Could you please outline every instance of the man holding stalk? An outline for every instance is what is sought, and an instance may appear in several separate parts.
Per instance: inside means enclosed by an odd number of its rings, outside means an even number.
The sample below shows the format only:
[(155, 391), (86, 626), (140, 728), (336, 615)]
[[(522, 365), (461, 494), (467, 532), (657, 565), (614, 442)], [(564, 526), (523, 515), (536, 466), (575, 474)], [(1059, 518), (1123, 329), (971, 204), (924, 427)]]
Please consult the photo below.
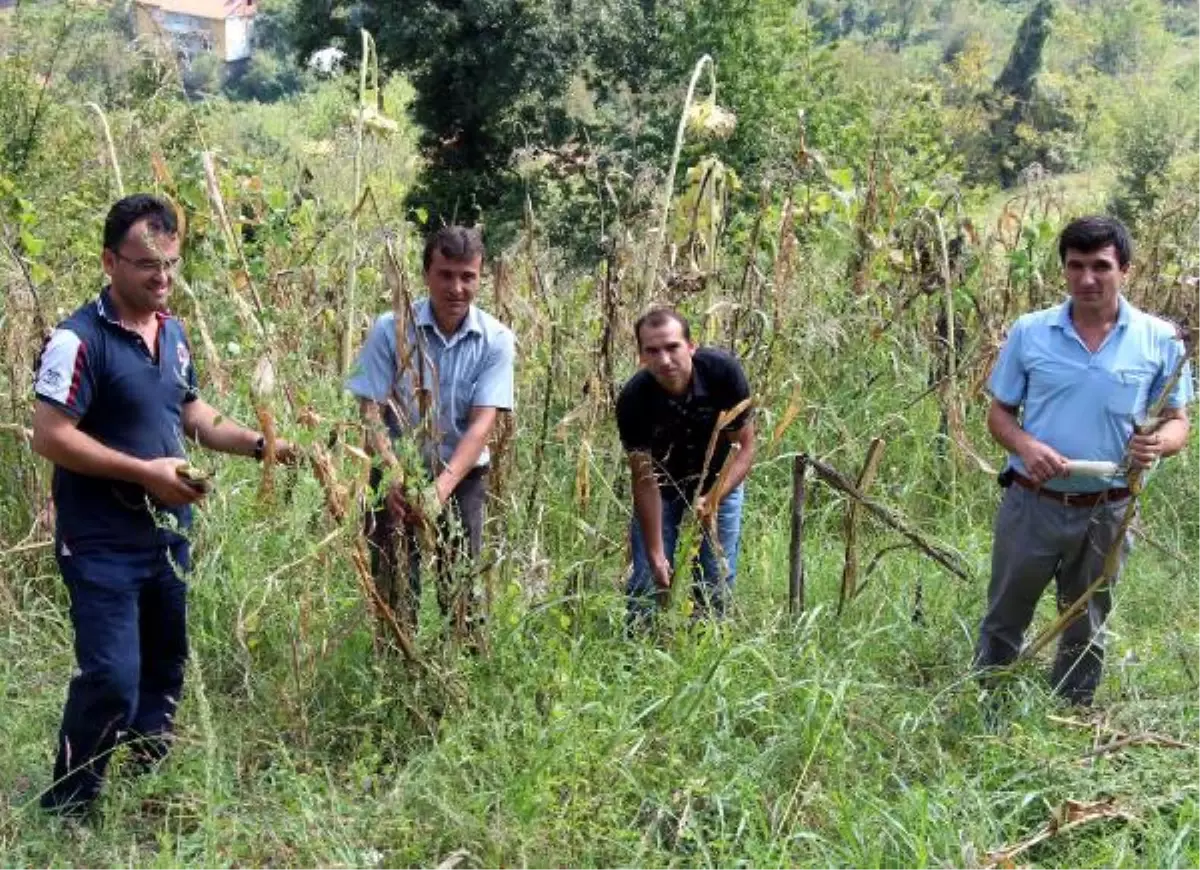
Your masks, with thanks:
[[(414, 627), (420, 592), (421, 540), (434, 538), (439, 606), (460, 631), (468, 631), (479, 615), (473, 573), (482, 545), (489, 456), (487, 445), (500, 412), (513, 409), (515, 340), (511, 330), (473, 304), (479, 285), (484, 247), (477, 229), (449, 225), (436, 230), (425, 243), (422, 272), (429, 297), (414, 302), (410, 315), (397, 325), (395, 311), (379, 316), (345, 385), (357, 398), (371, 437), (385, 424), (393, 444), (367, 438), (372, 453), (389, 453), (407, 435), (406, 443), (419, 451), (417, 474), (401, 465), (406, 477), (394, 477), (368, 522), (373, 572), (382, 596), (410, 630)], [(397, 554), (407, 551), (407, 580), (396, 580)], [(384, 480), (383, 467), (377, 463), (372, 476), (373, 489)]]
[[(114, 203), (104, 225), (102, 263), (111, 283), (54, 329), (40, 355), (34, 388), (33, 449), (54, 464), (53, 494), (57, 512), (54, 555), (70, 595), (78, 673), (71, 682), (60, 730), (54, 780), (40, 801), (46, 809), (72, 815), (87, 814), (98, 794), (111, 752), (120, 743), (128, 743), (136, 767), (143, 768), (163, 758), (169, 746), (187, 658), (186, 597), (191, 506), (202, 500), (208, 487), (185, 460), (185, 435), (214, 450), (262, 459), (264, 437), (225, 418), (199, 397), (189, 346), (182, 324), (165, 309), (180, 262), (181, 241), (173, 208), (153, 195), (133, 195)], [(276, 459), (291, 463), (297, 454), (291, 444), (276, 442)]]
[(683, 518), (689, 507), (699, 521), (702, 539), (697, 561), (692, 565), (694, 616), (724, 616), (736, 574), (743, 502), (743, 483), (754, 458), (754, 428), (750, 408), (750, 388), (741, 366), (733, 356), (716, 348), (698, 348), (691, 340), (688, 321), (672, 308), (655, 307), (639, 318), (634, 327), (642, 369), (623, 386), (616, 407), (618, 429), (631, 468), (634, 509), (630, 529), (632, 571), (627, 587), (629, 622), (635, 624), (647, 622), (657, 603), (665, 600), (673, 581), (676, 544)]
[[(1041, 593), (1052, 577), (1056, 580), (1059, 611), (1065, 610), (1101, 578), (1110, 549), (1120, 547), (1110, 581), (1093, 591), (1081, 616), (1063, 630), (1051, 675), (1053, 690), (1074, 704), (1090, 705), (1100, 680), (1104, 653), (1104, 625), (1111, 606), (1111, 590), (1131, 546), (1128, 537), (1117, 542), (1131, 494), (1126, 477), (1184, 449), (1190, 427), (1185, 407), (1194, 397), (1183, 344), (1173, 326), (1130, 305), (1121, 292), (1129, 271), (1133, 245), (1124, 224), (1108, 217), (1084, 217), (1071, 222), (1061, 233), (1058, 246), (1070, 299), (1057, 306), (1022, 316), (1013, 325), (990, 379), (989, 432), (1010, 454), (1000, 483), (1007, 488), (995, 521), (991, 581), (975, 658), (976, 667), (989, 669), (1015, 661)], [(1147, 414), (1165, 394), (1157, 420)]]

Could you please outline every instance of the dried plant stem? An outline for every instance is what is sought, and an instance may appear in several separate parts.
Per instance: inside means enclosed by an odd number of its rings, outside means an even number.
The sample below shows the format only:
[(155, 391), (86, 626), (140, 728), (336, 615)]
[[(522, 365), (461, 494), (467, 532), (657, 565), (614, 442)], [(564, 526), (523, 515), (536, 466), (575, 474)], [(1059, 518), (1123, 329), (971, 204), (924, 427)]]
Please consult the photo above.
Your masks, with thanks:
[[(363, 153), (365, 106), (370, 58), (374, 53), (374, 42), (367, 29), (361, 29), (360, 87), (355, 132), (354, 177), (354, 201), (358, 201), (361, 195), (363, 175)], [(357, 312), (357, 284), (358, 214), (357, 209), (351, 218), (349, 269), (346, 294), (346, 303), (341, 350), (340, 368), (344, 373), (350, 368), (352, 340)], [(378, 87), (378, 64), (376, 58), (375, 71), (375, 86)]]
[(227, 211), (217, 178), (214, 158), (211, 151), (205, 150), (201, 155), (206, 182), (206, 190), (211, 206), (216, 214), (229, 247), (239, 258), (241, 267), (240, 271), (249, 290), (254, 307), (252, 311), (246, 309), (245, 304), (236, 288), (232, 294), (241, 311), (248, 315), (250, 321), (260, 338), (266, 338), (266, 331), (263, 323), (264, 307), (255, 284), (250, 273), (249, 267)]
[(940, 545), (930, 541), (914, 529), (895, 511), (877, 503), (865, 496), (851, 481), (835, 468), (810, 456), (807, 461), (816, 474), (829, 485), (861, 503), (868, 510), (879, 519), (909, 540), (920, 550), (950, 573), (963, 580), (971, 580), (970, 573), (962, 564), (959, 556)]
[[(852, 498), (847, 503), (843, 524), (845, 546), (844, 565), (837, 612), (840, 615), (847, 601), (855, 597), (857, 593), (858, 562), (857, 557), (857, 537), (859, 522), (859, 503)], [(876, 476), (885, 443), (882, 438), (877, 437), (872, 439), (857, 481), (857, 489), (865, 494)]]
[(117, 191), (119, 197), (125, 197), (125, 191), (120, 166), (116, 154), (110, 128), (105, 114), (99, 105), (94, 102), (87, 102), (86, 106), (92, 109), (99, 118)]
[(220, 395), (227, 393), (229, 388), (229, 382), (223, 368), (218, 350), (212, 338), (198, 297), (189, 283), (180, 275), (176, 275), (175, 281), (185, 292), (192, 304), (196, 323), (207, 360), (208, 368), (205, 374)]
[[(421, 665), (421, 659), (409, 634), (401, 625), (391, 607), (384, 601), (375, 585), (370, 569), (370, 561), (365, 542), (361, 536), (355, 536), (350, 555), (360, 589), (370, 608), (379, 615), (392, 634), (405, 658), (414, 665)], [(338, 482), (331, 458), (325, 449), (319, 445), (314, 445), (311, 456), (314, 473), (326, 496), (326, 507), (333, 520), (340, 526), (346, 522), (349, 514), (349, 494), (344, 486)]]
[(264, 445), (262, 457), (262, 471), (259, 490), (259, 499), (264, 502), (270, 502), (274, 496), (274, 469), (276, 462), (276, 443), (277, 439), (273, 414), (268, 404), (264, 402), (255, 406), (255, 411), (264, 440)]
[(677, 130), (672, 157), (664, 187), (657, 237), (652, 243), (654, 252), (648, 264), (645, 285), (648, 289), (653, 289), (655, 278), (666, 244), (668, 220), (673, 197), (676, 172), (685, 138), (688, 114), (693, 101), (697, 84), (704, 69), (708, 68), (710, 80), (710, 98), (715, 101), (717, 86), (714, 61), (710, 55), (704, 54), (695, 66), (689, 83)]

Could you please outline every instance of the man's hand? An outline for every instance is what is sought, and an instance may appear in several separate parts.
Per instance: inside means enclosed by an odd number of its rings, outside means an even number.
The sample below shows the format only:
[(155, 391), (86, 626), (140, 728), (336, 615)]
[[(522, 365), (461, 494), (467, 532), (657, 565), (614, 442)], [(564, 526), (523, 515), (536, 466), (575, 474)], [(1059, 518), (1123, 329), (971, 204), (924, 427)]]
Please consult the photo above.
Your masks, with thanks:
[(1135, 433), (1128, 444), (1129, 463), (1132, 469), (1144, 469), (1149, 467), (1162, 456), (1164, 447), (1161, 436), (1157, 432)]
[(1030, 479), (1037, 484), (1041, 484), (1055, 477), (1065, 477), (1068, 473), (1068, 467), (1067, 460), (1055, 450), (1044, 443), (1031, 438), (1028, 445), (1019, 451), (1019, 456)]
[(440, 513), (444, 503), (441, 499), (439, 487), (435, 484), (430, 484), (417, 495), (416, 499), (410, 499), (401, 483), (395, 483), (389, 490), (386, 501), (387, 506), (394, 519), (407, 525), (431, 525)]
[(672, 583), (671, 570), (670, 564), (664, 555), (651, 555), (649, 559), (651, 574), (655, 584), (662, 590), (666, 590), (670, 588)]
[(174, 456), (145, 461), (143, 473), (140, 483), (152, 497), (164, 505), (174, 508), (198, 502), (205, 496), (204, 490), (190, 484), (178, 474), (177, 468), (188, 464), (186, 460)]
[(275, 461), (283, 465), (289, 466), (293, 466), (302, 462), (304, 457), (302, 451), (299, 446), (283, 439), (277, 439), (275, 442)]

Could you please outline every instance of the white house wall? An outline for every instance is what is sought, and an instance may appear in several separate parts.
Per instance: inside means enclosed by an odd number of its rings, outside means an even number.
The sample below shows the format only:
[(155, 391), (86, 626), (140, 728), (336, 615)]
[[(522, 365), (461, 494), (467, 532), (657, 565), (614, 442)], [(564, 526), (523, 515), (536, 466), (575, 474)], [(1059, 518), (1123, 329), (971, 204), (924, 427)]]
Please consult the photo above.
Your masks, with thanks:
[(241, 60), (249, 57), (251, 52), (251, 40), (253, 19), (245, 17), (230, 17), (225, 20), (225, 61), (229, 62)]

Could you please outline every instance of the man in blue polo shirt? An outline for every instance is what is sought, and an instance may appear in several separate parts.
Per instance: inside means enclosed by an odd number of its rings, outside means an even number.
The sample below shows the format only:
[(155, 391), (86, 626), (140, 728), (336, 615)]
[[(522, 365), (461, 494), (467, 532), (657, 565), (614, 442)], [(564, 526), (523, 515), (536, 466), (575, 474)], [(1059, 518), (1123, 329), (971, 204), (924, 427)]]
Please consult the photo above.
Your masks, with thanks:
[[(360, 399), (360, 410), (369, 429), (385, 423), (392, 440), (407, 434), (416, 440), (431, 481), (416, 499), (397, 482), (367, 520), (373, 571), (381, 595), (410, 629), (414, 626), (420, 593), (418, 524), (436, 531), (437, 591), (442, 614), (453, 618), (459, 632), (469, 630), (479, 614), (474, 571), (482, 545), (489, 453), (487, 444), (500, 412), (513, 409), (514, 335), (506, 326), (474, 305), (483, 258), (483, 242), (475, 229), (449, 225), (429, 236), (423, 254), (424, 279), (429, 296), (414, 303), (399, 355), (394, 311), (385, 313), (375, 322), (345, 387)], [(402, 543), (408, 552), (407, 578), (396, 579), (396, 555)], [(434, 431), (420, 435), (422, 404), (428, 402)], [(372, 475), (372, 489), (378, 487), (383, 474), (377, 466)], [(464, 535), (468, 559), (463, 558)]]
[[(1173, 325), (1134, 308), (1121, 294), (1133, 250), (1127, 229), (1118, 221), (1104, 217), (1086, 217), (1071, 222), (1061, 233), (1058, 246), (1070, 298), (1061, 305), (1021, 316), (1012, 327), (990, 379), (989, 431), (1010, 454), (1002, 482), (1008, 486), (995, 521), (991, 581), (975, 659), (976, 667), (987, 668), (1008, 664), (1017, 657), (1040, 595), (1053, 576), (1060, 610), (1072, 604), (1101, 573), (1106, 555), (1114, 544), (1130, 493), (1121, 473), (1106, 479), (1072, 473), (1072, 460), (1105, 461), (1142, 469), (1185, 448), (1189, 427), (1186, 406), (1193, 398), (1190, 372), (1186, 369), (1168, 396), (1161, 426), (1137, 435), (1134, 424), (1145, 422), (1150, 405), (1161, 395), (1185, 350)], [(1090, 599), (1086, 612), (1062, 634), (1050, 678), (1055, 691), (1075, 704), (1090, 705), (1100, 680), (1104, 649), (1104, 624), (1111, 606), (1111, 590), (1103, 587)], [(1122, 541), (1121, 566), (1131, 544)]]
[[(128, 742), (139, 767), (161, 760), (168, 749), (187, 656), (185, 573), (191, 564), (187, 536), (192, 506), (203, 498), (204, 488), (182, 477), (185, 435), (221, 452), (261, 457), (263, 437), (222, 417), (198, 396), (194, 367), (182, 324), (166, 312), (166, 302), (181, 258), (176, 216), (169, 204), (147, 194), (123, 198), (111, 208), (104, 226), (102, 263), (111, 283), (56, 327), (41, 353), (34, 386), (33, 449), (54, 464), (53, 493), (56, 508), (55, 555), (70, 596), (78, 673), (71, 682), (59, 736), (53, 782), (41, 799), (45, 809), (72, 814), (86, 814), (97, 796), (111, 752), (119, 742)], [(279, 444), (279, 459), (290, 462), (296, 453), (288, 443)]]

